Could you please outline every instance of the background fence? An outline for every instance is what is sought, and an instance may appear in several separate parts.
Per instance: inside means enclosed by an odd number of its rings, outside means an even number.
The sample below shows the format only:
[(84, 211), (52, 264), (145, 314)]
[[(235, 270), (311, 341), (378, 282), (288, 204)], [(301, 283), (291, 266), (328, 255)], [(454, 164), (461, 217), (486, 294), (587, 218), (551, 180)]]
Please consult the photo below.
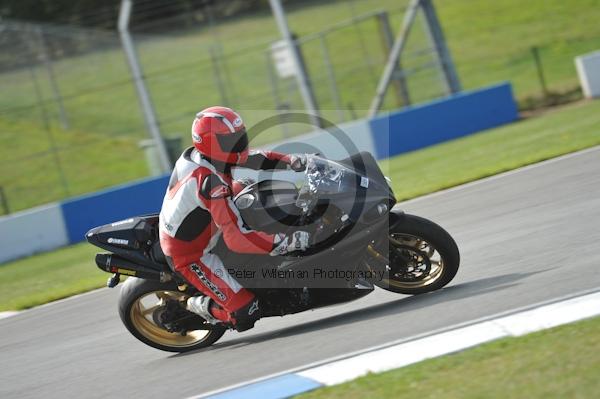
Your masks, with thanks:
[[(14, 21), (0, 21), (0, 188), (3, 212), (13, 211), (149, 175), (140, 141), (148, 138), (130, 73), (116, 32), (85, 29), (81, 27), (41, 25)], [(248, 125), (280, 110), (304, 108), (294, 78), (281, 78), (273, 65), (271, 47), (280, 37), (268, 8), (240, 16), (216, 18), (207, 7), (190, 8), (162, 20), (144, 18), (161, 13), (161, 5), (142, 0), (134, 10), (132, 32), (164, 137), (183, 136), (186, 141), (192, 116), (206, 105), (223, 104), (240, 109)], [(575, 55), (600, 47), (600, 28), (597, 23), (599, 1), (549, 2), (537, 0), (524, 4), (515, 0), (493, 2), (449, 0), (435, 2), (464, 88), (471, 89), (501, 80), (511, 79), (521, 106), (534, 106), (548, 98), (577, 97), (577, 82), (572, 60)], [(355, 1), (310, 1), (286, 5), (291, 28), (296, 34), (317, 103), (324, 117), (337, 123), (365, 116), (386, 59), (391, 39), (400, 27), (404, 7), (395, 0)], [(389, 110), (443, 96), (446, 92), (423, 19), (419, 14), (400, 63), (403, 72), (387, 93), (383, 108)], [(307, 125), (292, 124), (256, 138), (255, 146), (307, 131)], [(115, 18), (107, 12), (95, 18)], [(544, 87), (540, 82), (540, 69), (544, 77)]]
[[(518, 115), (510, 84), (505, 83), (474, 91), (460, 93), (454, 96), (398, 111), (385, 114), (372, 119), (365, 118), (340, 125), (340, 129), (344, 132), (343, 139), (335, 132), (318, 131), (266, 145), (268, 149), (292, 153), (307, 151), (320, 153), (332, 159), (342, 159), (363, 151), (371, 153), (379, 160), (509, 123), (517, 119)], [(138, 215), (158, 212), (170, 176), (163, 176), (144, 179), (104, 190), (0, 218), (0, 236), (7, 238), (0, 241), (0, 263), (82, 241), (88, 229)], [(261, 180), (265, 177), (264, 172), (240, 168), (234, 171), (234, 177)], [(273, 178), (295, 181), (300, 177), (292, 171), (273, 171)], [(479, 112), (473, 118), (470, 114), (475, 105)], [(392, 138), (402, 136), (402, 141)]]

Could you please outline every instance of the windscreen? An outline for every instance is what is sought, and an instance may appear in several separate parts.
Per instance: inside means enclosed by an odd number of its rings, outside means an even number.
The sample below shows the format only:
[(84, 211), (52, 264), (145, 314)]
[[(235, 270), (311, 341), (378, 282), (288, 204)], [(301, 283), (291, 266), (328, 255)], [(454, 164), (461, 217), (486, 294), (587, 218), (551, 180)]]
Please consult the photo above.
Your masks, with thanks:
[(306, 210), (315, 204), (318, 195), (326, 195), (330, 196), (336, 194), (354, 191), (357, 179), (356, 173), (352, 170), (336, 162), (312, 155), (308, 155), (304, 182), (299, 191), (297, 205)]

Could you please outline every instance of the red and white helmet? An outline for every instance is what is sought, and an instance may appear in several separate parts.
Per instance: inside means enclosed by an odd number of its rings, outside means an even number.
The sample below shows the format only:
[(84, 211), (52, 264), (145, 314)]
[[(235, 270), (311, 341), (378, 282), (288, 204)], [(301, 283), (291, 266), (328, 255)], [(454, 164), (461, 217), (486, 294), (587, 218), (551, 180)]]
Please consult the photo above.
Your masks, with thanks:
[(197, 150), (205, 156), (211, 159), (230, 164), (242, 164), (246, 162), (248, 157), (248, 140), (245, 127), (242, 119), (236, 112), (229, 108), (221, 106), (214, 106), (205, 109), (197, 114), (192, 126), (191, 132), (194, 145)]

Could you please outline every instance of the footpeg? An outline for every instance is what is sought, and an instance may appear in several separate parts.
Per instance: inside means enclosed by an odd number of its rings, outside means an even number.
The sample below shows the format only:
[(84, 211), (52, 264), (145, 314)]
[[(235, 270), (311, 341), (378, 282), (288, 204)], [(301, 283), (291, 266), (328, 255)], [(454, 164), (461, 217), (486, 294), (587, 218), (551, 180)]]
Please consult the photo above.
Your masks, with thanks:
[(119, 284), (120, 280), (120, 274), (118, 273), (116, 273), (109, 277), (106, 284), (108, 288), (113, 288)]
[(187, 299), (186, 308), (189, 311), (198, 315), (203, 318), (207, 322), (214, 325), (220, 323), (221, 321), (214, 317), (210, 311), (211, 303), (212, 301), (210, 297), (204, 296), (202, 295), (200, 296), (191, 297)]
[(310, 295), (309, 290), (307, 287), (303, 287), (303, 288), (300, 300), (302, 305), (307, 306), (310, 304)]

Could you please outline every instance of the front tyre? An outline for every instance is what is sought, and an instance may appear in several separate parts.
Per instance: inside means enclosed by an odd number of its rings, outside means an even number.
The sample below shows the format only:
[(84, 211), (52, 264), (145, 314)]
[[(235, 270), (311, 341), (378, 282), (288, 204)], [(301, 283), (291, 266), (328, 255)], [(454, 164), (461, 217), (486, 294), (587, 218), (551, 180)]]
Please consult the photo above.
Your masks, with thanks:
[(173, 352), (186, 352), (206, 347), (211, 345), (221, 338), (226, 330), (224, 326), (206, 324), (202, 329), (188, 331), (184, 334), (177, 332), (169, 332), (161, 323), (161, 313), (168, 311), (168, 307), (179, 301), (184, 302), (188, 296), (184, 293), (180, 292), (174, 284), (162, 283), (155, 281), (129, 277), (121, 288), (119, 298), (119, 314), (122, 321), (131, 334), (141, 341), (150, 346), (161, 350)]
[(443, 228), (429, 220), (417, 216), (406, 214), (399, 214), (392, 212), (390, 216), (390, 222), (388, 236), (387, 278), (376, 284), (389, 291), (410, 295), (422, 294), (440, 289), (449, 283), (454, 277), (458, 271), (460, 260), (459, 250), (453, 238)]

